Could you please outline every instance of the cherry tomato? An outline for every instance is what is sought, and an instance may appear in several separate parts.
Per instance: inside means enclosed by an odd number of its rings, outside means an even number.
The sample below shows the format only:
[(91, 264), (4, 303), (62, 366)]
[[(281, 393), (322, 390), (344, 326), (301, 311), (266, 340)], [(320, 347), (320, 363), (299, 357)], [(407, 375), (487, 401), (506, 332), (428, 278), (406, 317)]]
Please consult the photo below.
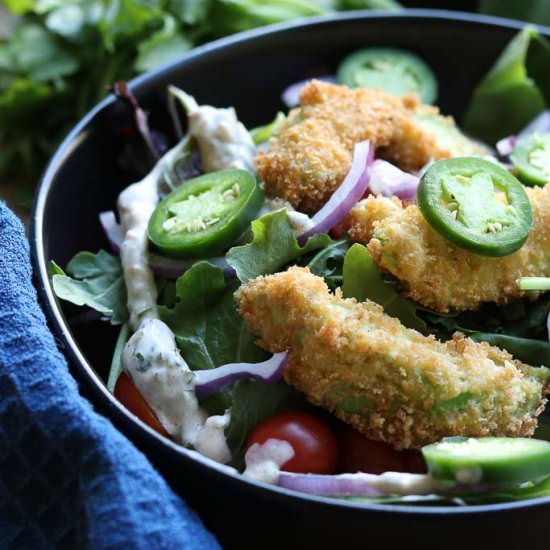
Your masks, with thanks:
[(403, 454), (403, 452), (397, 451), (387, 444), (369, 439), (348, 425), (342, 424), (338, 431), (338, 439), (340, 451), (339, 456), (340, 457), (337, 470), (344, 473), (353, 473), (359, 471), (367, 473), (378, 474), (388, 471), (407, 471)]
[(255, 443), (262, 444), (269, 439), (277, 439), (287, 441), (293, 448), (295, 456), (281, 466), (282, 470), (299, 473), (308, 473), (329, 474), (333, 473), (338, 459), (338, 448), (336, 438), (328, 426), (322, 421), (316, 417), (305, 413), (287, 412), (289, 413), (280, 413), (268, 418), (262, 422), (253, 430), (248, 439), (247, 448)]
[(131, 412), (141, 420), (162, 435), (169, 437), (167, 432), (157, 419), (153, 411), (127, 375), (123, 372), (119, 377), (114, 392), (115, 397)]
[(342, 223), (335, 225), (329, 232), (330, 236), (334, 239), (339, 239), (344, 235), (345, 231), (345, 227), (343, 223)]

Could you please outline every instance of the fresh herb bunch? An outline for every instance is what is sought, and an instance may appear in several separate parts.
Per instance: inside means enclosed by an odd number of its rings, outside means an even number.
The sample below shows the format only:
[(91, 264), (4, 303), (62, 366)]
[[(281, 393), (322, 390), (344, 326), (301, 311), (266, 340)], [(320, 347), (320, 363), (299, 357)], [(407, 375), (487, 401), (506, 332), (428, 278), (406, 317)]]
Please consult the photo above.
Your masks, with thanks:
[(251, 0), (3, 0), (10, 20), (7, 35), (0, 41), (0, 179), (27, 180), (37, 176), (67, 130), (91, 107), (107, 94), (108, 85), (117, 80), (125, 79), (179, 57), (194, 46), (214, 38), (262, 25), (344, 9), (376, 8), (381, 9), (396, 9), (400, 6), (393, 0), (272, 0), (268, 2)]

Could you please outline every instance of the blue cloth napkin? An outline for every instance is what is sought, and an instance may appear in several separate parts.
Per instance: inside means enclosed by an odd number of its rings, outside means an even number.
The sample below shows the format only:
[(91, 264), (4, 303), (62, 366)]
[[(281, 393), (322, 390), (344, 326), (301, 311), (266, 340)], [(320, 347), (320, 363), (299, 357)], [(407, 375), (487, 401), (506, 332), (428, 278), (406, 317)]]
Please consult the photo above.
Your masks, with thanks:
[(83, 548), (178, 549), (207, 550), (220, 548), (215, 539), (203, 526), (198, 518), (168, 486), (143, 455), (104, 418), (94, 412), (90, 404), (79, 395), (76, 383), (69, 374), (65, 359), (57, 349), (38, 304), (31, 280), (28, 245), (21, 224), (4, 203), (0, 203), (0, 548)]

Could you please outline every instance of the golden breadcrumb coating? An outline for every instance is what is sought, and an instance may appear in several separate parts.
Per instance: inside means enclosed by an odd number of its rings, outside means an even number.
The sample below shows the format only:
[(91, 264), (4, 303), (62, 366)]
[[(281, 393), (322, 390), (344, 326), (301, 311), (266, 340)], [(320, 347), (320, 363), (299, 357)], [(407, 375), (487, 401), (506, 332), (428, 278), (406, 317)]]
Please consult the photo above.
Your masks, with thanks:
[(235, 294), (239, 311), (252, 332), (260, 336), (259, 344), (273, 353), (289, 349), (289, 361), (285, 371), (285, 380), (304, 393), (311, 402), (325, 408), (372, 439), (386, 442), (398, 449), (417, 448), (447, 436), (531, 436), (536, 426), (538, 414), (544, 409), (549, 369), (530, 367), (516, 360), (508, 353), (485, 343), (476, 343), (458, 334), (450, 341), (443, 343), (404, 327), (400, 321), (385, 314), (380, 306), (372, 302), (359, 303), (330, 293), (323, 279), (311, 274), (307, 268), (292, 267), (286, 272), (255, 279), (239, 288)]
[(441, 312), (453, 310), (475, 310), (484, 302), (503, 304), (526, 295), (534, 298), (539, 294), (532, 292), (526, 293), (517, 288), (516, 279), (525, 276), (550, 276), (550, 186), (526, 189), (533, 211), (533, 227), (525, 244), (513, 254), (499, 258), (481, 256), (462, 249), (450, 243), (429, 226), (415, 204), (404, 208), (398, 200), (379, 197), (370, 197), (357, 203), (348, 216), (346, 226), (350, 237), (354, 240), (366, 244), (379, 268), (395, 276), (400, 282), (403, 292), (413, 300), (431, 309)]
[(292, 110), (269, 143), (268, 150), (261, 149), (255, 160), (258, 173), (268, 193), (285, 199), (299, 210), (310, 213), (318, 210), (340, 184), (350, 169), (354, 145), (358, 142), (368, 139), (377, 150), (379, 156), (397, 162), (404, 170), (418, 170), (432, 159), (446, 158), (456, 153), (456, 135), (452, 147), (441, 136), (441, 129), (453, 128), (461, 140), (460, 151), (474, 152), (479, 149), (457, 131), (451, 118), (439, 117), (437, 108), (420, 105), (417, 96), (413, 94), (397, 97), (379, 89), (351, 89), (344, 86), (313, 80), (303, 87), (300, 94), (300, 107)]

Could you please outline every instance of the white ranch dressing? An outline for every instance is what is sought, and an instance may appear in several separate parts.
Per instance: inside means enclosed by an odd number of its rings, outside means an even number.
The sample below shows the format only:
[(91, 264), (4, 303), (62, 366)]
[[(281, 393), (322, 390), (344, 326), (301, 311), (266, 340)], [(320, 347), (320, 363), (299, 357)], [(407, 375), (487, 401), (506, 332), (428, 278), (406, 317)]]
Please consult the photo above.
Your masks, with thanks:
[[(120, 250), (120, 256), (128, 298), (129, 323), (134, 333), (126, 345), (121, 358), (123, 368), (128, 373), (167, 431), (180, 444), (193, 446), (202, 454), (221, 463), (227, 462), (232, 458), (223, 432), (231, 419), (229, 413), (209, 417), (199, 405), (194, 390), (193, 374), (177, 349), (174, 335), (168, 326), (157, 317), (157, 290), (152, 272), (148, 263), (148, 248), (147, 225), (158, 201), (158, 190), (166, 167), (172, 164), (187, 145), (187, 139), (182, 139), (177, 145), (166, 153), (144, 179), (131, 185), (120, 194), (118, 202), (123, 238)], [(217, 109), (207, 106), (198, 107), (190, 115), (189, 123), (191, 134), (199, 144), (203, 165), (206, 171), (228, 168), (249, 168), (253, 165), (254, 145), (247, 131), (237, 119), (233, 109)]]
[(286, 441), (273, 438), (270, 438), (262, 444), (256, 443), (249, 447), (245, 455), (246, 468), (242, 475), (258, 481), (271, 484), (276, 484), (279, 477), (280, 467), (294, 456), (294, 450), (290, 443)]
[(120, 256), (127, 292), (127, 304), (130, 317), (129, 323), (132, 330), (137, 330), (142, 322), (148, 319), (158, 319), (157, 310), (157, 291), (152, 271), (149, 267), (148, 258), (148, 245), (147, 228), (150, 217), (158, 202), (158, 187), (166, 167), (172, 163), (182, 152), (182, 147), (186, 144), (184, 139), (159, 160), (149, 174), (140, 181), (131, 185), (121, 192), (118, 199), (118, 208), (120, 216), (123, 238), (120, 248)]
[(122, 352), (122, 365), (157, 416), (159, 421), (170, 435), (180, 444), (195, 443), (206, 421), (207, 415), (198, 405), (195, 394), (192, 372), (178, 351), (174, 335), (167, 325), (158, 319), (146, 319), (141, 323), (140, 327), (132, 336)]
[(286, 208), (288, 218), (296, 236), (298, 236), (306, 232), (314, 226), (314, 223), (310, 217), (306, 214), (295, 210), (289, 202), (279, 197), (266, 197), (263, 205), (258, 215), (258, 217), (274, 212), (282, 210)]
[(256, 151), (256, 147), (249, 132), (238, 119), (234, 108), (218, 108), (207, 105), (198, 105), (192, 96), (177, 88), (170, 86), (170, 92), (181, 101), (186, 110), (188, 118), (188, 134), (195, 139), (198, 145), (203, 169), (207, 172), (231, 168), (244, 169), (255, 173), (254, 158)]

